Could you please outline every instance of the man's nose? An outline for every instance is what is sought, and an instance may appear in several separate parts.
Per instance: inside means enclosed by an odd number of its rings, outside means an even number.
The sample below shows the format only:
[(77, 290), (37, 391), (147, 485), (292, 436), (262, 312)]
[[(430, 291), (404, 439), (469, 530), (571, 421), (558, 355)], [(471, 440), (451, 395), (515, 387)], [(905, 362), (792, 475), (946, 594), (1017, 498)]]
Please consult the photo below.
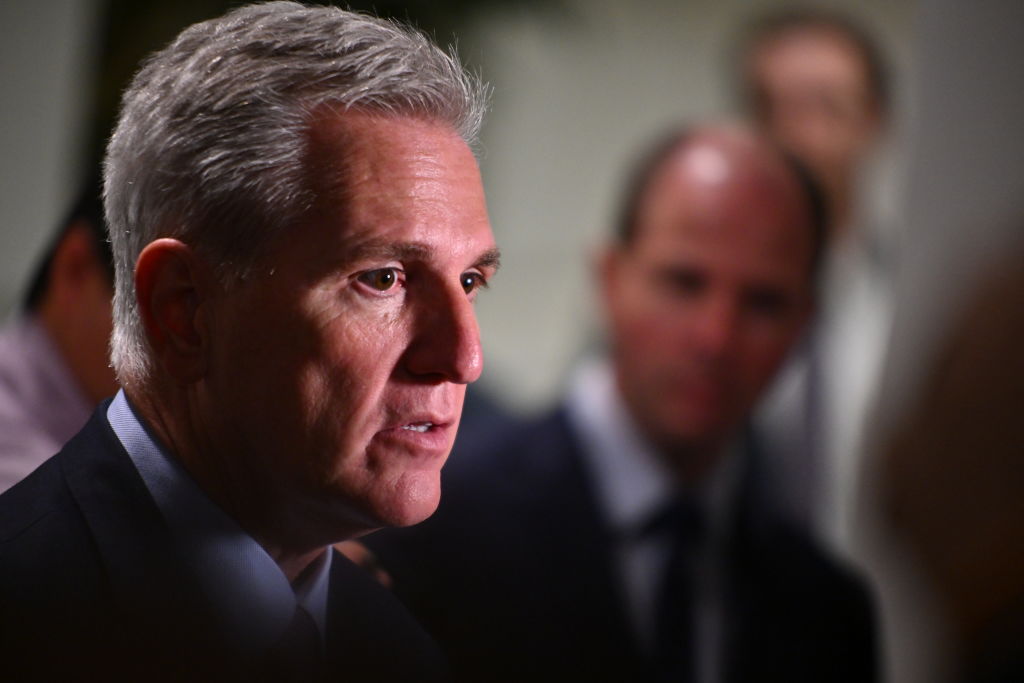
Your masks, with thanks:
[(706, 359), (717, 360), (728, 356), (736, 340), (739, 323), (739, 310), (737, 305), (725, 297), (715, 297), (707, 299), (699, 308), (692, 332), (698, 349)]
[(463, 384), (474, 382), (480, 377), (483, 363), (478, 324), (473, 306), (460, 286), (435, 293), (417, 304), (414, 336), (406, 357), (406, 369), (418, 377)]

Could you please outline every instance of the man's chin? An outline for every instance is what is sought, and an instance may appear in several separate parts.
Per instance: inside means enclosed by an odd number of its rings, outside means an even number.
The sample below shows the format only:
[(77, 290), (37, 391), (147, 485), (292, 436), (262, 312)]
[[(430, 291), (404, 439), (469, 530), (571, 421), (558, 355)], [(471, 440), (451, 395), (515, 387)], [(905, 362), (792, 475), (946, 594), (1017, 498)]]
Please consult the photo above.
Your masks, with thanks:
[(417, 524), (429, 518), (436, 510), (440, 501), (440, 488), (439, 481), (429, 482), (417, 481), (411, 486), (401, 487), (393, 493), (393, 499), (381, 502), (378, 517), (382, 527), (405, 527)]
[(703, 419), (681, 420), (664, 426), (657, 441), (662, 446), (671, 451), (682, 452), (698, 452), (719, 451), (733, 438), (735, 429), (728, 420)]

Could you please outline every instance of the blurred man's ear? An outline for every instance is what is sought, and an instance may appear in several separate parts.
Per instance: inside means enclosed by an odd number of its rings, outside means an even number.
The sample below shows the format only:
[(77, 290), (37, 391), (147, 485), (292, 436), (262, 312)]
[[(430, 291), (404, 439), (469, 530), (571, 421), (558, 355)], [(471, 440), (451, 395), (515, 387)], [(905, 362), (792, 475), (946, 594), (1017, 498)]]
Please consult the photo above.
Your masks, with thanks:
[(606, 311), (612, 303), (613, 293), (620, 276), (621, 264), (624, 253), (623, 248), (617, 243), (610, 243), (601, 247), (594, 258), (595, 272), (601, 292), (602, 302)]
[(817, 313), (817, 302), (816, 298), (813, 294), (809, 294), (802, 300), (797, 302), (794, 317), (794, 322), (791, 329), (789, 343), (788, 341), (789, 353), (792, 353), (804, 335), (808, 333)]
[(209, 345), (207, 328), (202, 317), (204, 304), (212, 294), (214, 278), (207, 264), (187, 245), (175, 239), (161, 238), (147, 245), (140, 254), (135, 267), (135, 286), (140, 316), (157, 363), (173, 380), (184, 384), (194, 382), (202, 378), (206, 371), (206, 356)]
[(49, 284), (47, 288), (47, 296), (62, 297), (81, 289), (93, 278), (99, 277), (105, 279), (103, 266), (100, 262), (89, 227), (79, 221), (71, 225), (60, 240), (53, 254), (53, 259), (50, 267)]

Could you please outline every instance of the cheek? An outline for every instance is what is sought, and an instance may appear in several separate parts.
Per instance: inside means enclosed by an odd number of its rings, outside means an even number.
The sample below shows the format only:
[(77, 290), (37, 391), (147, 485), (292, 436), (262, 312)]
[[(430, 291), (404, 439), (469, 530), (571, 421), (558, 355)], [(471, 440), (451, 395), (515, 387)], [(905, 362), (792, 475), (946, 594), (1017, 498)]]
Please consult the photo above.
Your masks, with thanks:
[(791, 347), (793, 336), (789, 331), (781, 332), (777, 330), (769, 330), (749, 337), (742, 356), (745, 381), (751, 393), (758, 394), (772, 378), (786, 357)]
[(643, 368), (656, 368), (664, 358), (679, 352), (672, 340), (673, 336), (662, 318), (643, 311), (635, 311), (628, 315), (620, 317), (616, 324), (616, 344), (623, 361), (630, 367), (632, 372), (642, 372)]
[(667, 300), (656, 291), (637, 287), (626, 292), (613, 313), (613, 321), (618, 342), (632, 350), (640, 357), (653, 355), (678, 354), (685, 337), (686, 320), (685, 313), (680, 310), (678, 303)]
[(383, 427), (388, 415), (390, 387), (404, 347), (400, 342), (401, 326), (392, 323), (360, 325), (338, 323), (327, 329), (314, 355), (302, 366), (299, 387), (304, 439), (314, 439), (330, 478), (372, 475), (378, 465), (374, 462), (372, 449), (368, 449), (375, 434)]

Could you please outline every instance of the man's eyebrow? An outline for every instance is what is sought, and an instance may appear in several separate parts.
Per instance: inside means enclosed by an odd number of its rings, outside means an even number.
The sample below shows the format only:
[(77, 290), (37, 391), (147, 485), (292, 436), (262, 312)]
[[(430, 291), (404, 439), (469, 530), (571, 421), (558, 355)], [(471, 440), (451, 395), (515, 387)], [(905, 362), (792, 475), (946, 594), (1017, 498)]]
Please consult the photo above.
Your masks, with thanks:
[(500, 267), (501, 263), (500, 252), (499, 248), (492, 248), (483, 253), (474, 263), (474, 267), (481, 268), (489, 268), (497, 271)]
[[(354, 262), (369, 260), (427, 260), (434, 251), (431, 247), (418, 242), (390, 242), (371, 240), (351, 245), (345, 261)], [(473, 263), (471, 267), (496, 269), (500, 268), (500, 250), (495, 247), (482, 253)]]
[(367, 260), (402, 260), (425, 259), (430, 255), (432, 250), (424, 244), (413, 242), (390, 242), (370, 240), (352, 245), (348, 252), (346, 260), (352, 262)]

